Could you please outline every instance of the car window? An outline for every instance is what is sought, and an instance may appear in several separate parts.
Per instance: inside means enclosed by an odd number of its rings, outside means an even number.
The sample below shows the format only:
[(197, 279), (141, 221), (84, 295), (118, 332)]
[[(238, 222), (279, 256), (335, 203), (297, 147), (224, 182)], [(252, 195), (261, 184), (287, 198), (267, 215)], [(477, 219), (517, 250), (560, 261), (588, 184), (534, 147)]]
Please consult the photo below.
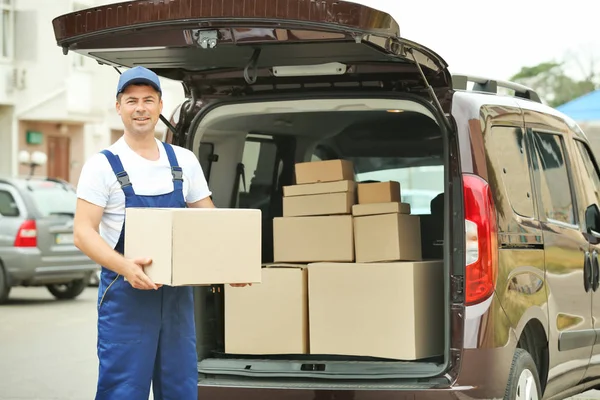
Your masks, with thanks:
[(540, 193), (542, 202), (543, 212), (548, 220), (561, 222), (573, 225), (576, 224), (571, 184), (564, 154), (564, 144), (561, 136), (556, 134), (533, 132), (534, 150), (535, 157), (534, 168), (538, 172)]
[(600, 205), (600, 178), (595, 160), (592, 153), (587, 145), (579, 140), (574, 140), (576, 149), (574, 156), (574, 162), (577, 163), (583, 185), (584, 200), (584, 204), (581, 204), (582, 208), (584, 209), (593, 204)]
[(491, 131), (491, 137), (493, 144), (496, 164), (502, 177), (505, 189), (510, 203), (515, 213), (527, 217), (532, 217), (534, 213), (533, 208), (533, 200), (531, 183), (525, 143), (525, 137), (521, 128), (514, 127), (494, 126)]
[(51, 215), (74, 215), (76, 206), (76, 194), (74, 190), (66, 185), (61, 183), (49, 181), (33, 182), (28, 183), (27, 187), (31, 197), (36, 207), (44, 218)]
[(13, 196), (10, 192), (0, 189), (0, 215), (4, 217), (19, 217), (20, 213), (19, 209)]

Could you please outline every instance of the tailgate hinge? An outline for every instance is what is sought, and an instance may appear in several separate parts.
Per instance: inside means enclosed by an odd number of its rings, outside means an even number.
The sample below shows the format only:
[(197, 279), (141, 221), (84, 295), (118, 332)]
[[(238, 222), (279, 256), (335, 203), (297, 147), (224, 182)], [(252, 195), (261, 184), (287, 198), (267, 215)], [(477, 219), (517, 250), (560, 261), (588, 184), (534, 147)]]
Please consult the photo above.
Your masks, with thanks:
[(217, 47), (218, 35), (218, 30), (193, 30), (193, 36), (196, 41), (201, 48), (207, 49), (211, 49)]

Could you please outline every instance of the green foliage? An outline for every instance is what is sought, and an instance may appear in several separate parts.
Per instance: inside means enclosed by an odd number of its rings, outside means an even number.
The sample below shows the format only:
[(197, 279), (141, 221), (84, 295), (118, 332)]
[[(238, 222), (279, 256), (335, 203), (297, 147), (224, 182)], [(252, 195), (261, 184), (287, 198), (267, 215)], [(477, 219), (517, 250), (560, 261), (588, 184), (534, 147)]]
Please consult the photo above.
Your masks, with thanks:
[(525, 66), (516, 74), (510, 78), (510, 80), (524, 84), (536, 90), (544, 102), (552, 107), (556, 107), (599, 88), (598, 81), (598, 77), (592, 65), (588, 72), (584, 72), (583, 79), (575, 79), (567, 73), (567, 67), (565, 62), (547, 61), (534, 66)]

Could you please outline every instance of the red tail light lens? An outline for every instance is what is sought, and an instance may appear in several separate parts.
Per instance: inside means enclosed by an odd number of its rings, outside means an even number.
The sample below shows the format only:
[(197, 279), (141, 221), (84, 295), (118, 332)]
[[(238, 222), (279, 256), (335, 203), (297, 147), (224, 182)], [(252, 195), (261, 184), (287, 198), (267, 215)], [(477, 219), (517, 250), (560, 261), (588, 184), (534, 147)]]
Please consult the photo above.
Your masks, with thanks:
[(478, 304), (491, 296), (495, 288), (497, 277), (498, 244), (497, 237), (497, 217), (490, 187), (487, 182), (477, 175), (463, 175), (464, 202), (465, 208), (465, 246), (466, 270), (465, 283), (466, 305)]
[(35, 220), (27, 220), (22, 223), (17, 233), (14, 243), (14, 247), (37, 247), (37, 229)]

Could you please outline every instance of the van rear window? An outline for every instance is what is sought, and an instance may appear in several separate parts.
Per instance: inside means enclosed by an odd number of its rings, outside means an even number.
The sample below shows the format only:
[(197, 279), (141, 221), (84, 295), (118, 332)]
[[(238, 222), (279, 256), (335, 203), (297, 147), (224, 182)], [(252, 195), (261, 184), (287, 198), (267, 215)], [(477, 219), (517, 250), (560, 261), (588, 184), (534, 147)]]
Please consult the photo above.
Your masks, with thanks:
[(443, 165), (409, 166), (405, 166), (411, 162), (405, 158), (391, 157), (351, 157), (350, 159), (354, 164), (356, 172), (356, 179), (358, 182), (371, 181), (396, 181), (400, 182), (401, 194), (401, 201), (411, 205), (411, 214), (424, 215), (431, 214), (431, 202), (435, 197), (444, 192), (444, 169)]

